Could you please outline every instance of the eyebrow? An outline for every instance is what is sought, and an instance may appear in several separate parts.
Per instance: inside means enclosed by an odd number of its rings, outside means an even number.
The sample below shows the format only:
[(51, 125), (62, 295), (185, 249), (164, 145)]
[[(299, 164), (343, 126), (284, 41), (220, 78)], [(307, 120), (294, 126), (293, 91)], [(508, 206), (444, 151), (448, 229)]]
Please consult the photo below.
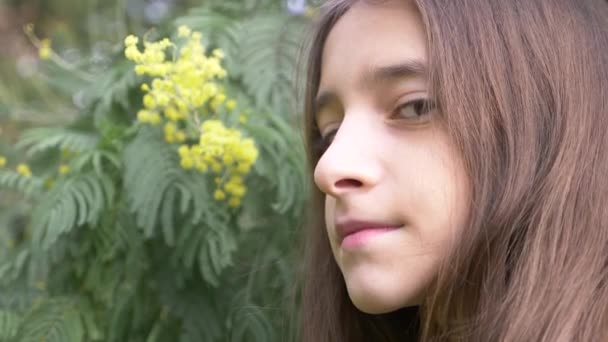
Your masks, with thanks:
[(422, 61), (418, 60), (409, 60), (399, 64), (375, 67), (373, 67), (363, 74), (362, 81), (364, 85), (371, 83), (375, 85), (377, 84), (390, 82), (406, 78), (422, 77), (426, 76), (427, 70), (426, 64)]
[[(413, 59), (397, 64), (382, 66), (373, 66), (366, 70), (363, 74), (360, 81), (363, 87), (370, 87), (388, 83), (408, 78), (425, 77), (427, 74), (427, 68), (426, 63), (421, 60)], [(323, 108), (336, 99), (337, 97), (336, 93), (332, 91), (321, 91), (314, 100), (313, 106), (315, 122), (318, 122), (318, 117)]]

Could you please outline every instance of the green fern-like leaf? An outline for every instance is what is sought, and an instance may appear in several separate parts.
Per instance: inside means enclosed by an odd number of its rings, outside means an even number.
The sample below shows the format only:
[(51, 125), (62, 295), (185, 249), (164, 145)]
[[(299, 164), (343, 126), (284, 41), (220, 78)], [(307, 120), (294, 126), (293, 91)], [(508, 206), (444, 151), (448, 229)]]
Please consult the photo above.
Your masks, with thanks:
[(43, 294), (39, 289), (31, 288), (23, 281), (19, 281), (7, 286), (2, 285), (0, 292), (0, 310), (4, 310), (21, 314), (31, 308), (34, 302), (38, 300)]
[(18, 332), (19, 327), (21, 323), (21, 317), (17, 314), (13, 312), (8, 311), (0, 310), (0, 342), (6, 342), (10, 341), (15, 338)]
[[(177, 154), (174, 147), (163, 142), (156, 131), (149, 129), (143, 129), (125, 151), (125, 165), (126, 169), (125, 188), (128, 194), (131, 208), (135, 214), (138, 226), (142, 227), (147, 238), (154, 237), (159, 226), (165, 243), (169, 246), (175, 246), (175, 258), (189, 269), (198, 263), (200, 274), (210, 285), (219, 286), (219, 275), (232, 263), (232, 256), (237, 248), (235, 233), (228, 225), (227, 209), (218, 204), (210, 197), (204, 175), (185, 172), (180, 168)], [(178, 221), (182, 222), (179, 227), (175, 226)]]
[(81, 313), (82, 321), (86, 331), (89, 341), (102, 341), (105, 334), (101, 331), (99, 322), (96, 322), (95, 312), (91, 304), (87, 303), (86, 305), (82, 305), (81, 308), (84, 309)]
[(84, 337), (84, 328), (82, 320), (74, 301), (69, 299), (52, 299), (44, 302), (33, 309), (23, 319), (23, 324), (19, 332), (18, 337), (18, 342), (38, 342), (42, 341), (51, 342), (82, 342)]
[(163, 142), (159, 132), (149, 129), (142, 129), (136, 138), (125, 150), (124, 158), (125, 170), (125, 188), (128, 195), (131, 210), (135, 213), (137, 225), (144, 229), (146, 238), (154, 236), (156, 228), (160, 224), (165, 241), (169, 246), (174, 246), (176, 235), (173, 225), (177, 218), (182, 217), (195, 224), (201, 221), (206, 213), (211, 211), (213, 201), (204, 176), (186, 172), (180, 168), (176, 148)]
[(132, 320), (134, 301), (134, 294), (130, 290), (123, 289), (123, 295), (118, 296), (116, 303), (112, 308), (110, 318), (107, 342), (119, 342), (126, 341)]
[(65, 149), (76, 152), (88, 151), (95, 148), (99, 140), (98, 135), (94, 133), (61, 127), (41, 127), (27, 130), (23, 133), (16, 147), (20, 149), (24, 149), (29, 156), (51, 149), (56, 148)]
[(30, 255), (27, 249), (16, 251), (5, 260), (0, 263), (0, 283), (13, 281), (17, 279), (22, 275), (28, 259)]
[(253, 95), (257, 104), (267, 106), (276, 114), (286, 116), (295, 114), (295, 104), (296, 92), (294, 86), (298, 59), (306, 30), (306, 21), (296, 18), (290, 18), (280, 14), (257, 15), (244, 22), (239, 33), (238, 44), (239, 50), (237, 55), (241, 66), (243, 83), (248, 93)]
[(114, 191), (113, 184), (107, 177), (93, 173), (78, 174), (60, 181), (53, 186), (52, 190), (41, 199), (33, 214), (33, 239), (36, 244), (47, 250), (62, 235), (68, 233), (77, 227), (87, 224), (95, 226), (103, 210), (111, 203)]
[(204, 341), (215, 342), (226, 341), (225, 335), (224, 314), (226, 304), (222, 299), (212, 295), (206, 295), (202, 293), (210, 293), (200, 287), (179, 291), (171, 282), (163, 282), (161, 288), (160, 296), (163, 303), (168, 303), (172, 311), (182, 324), (177, 337), (170, 340), (178, 342), (197, 342)]
[(232, 231), (225, 225), (209, 227), (204, 236), (200, 241), (200, 245), (198, 249), (198, 257), (199, 269), (202, 277), (210, 284), (216, 287), (220, 285), (220, 276), (227, 267), (232, 265), (232, 257), (237, 248), (237, 244), (236, 237)]
[(133, 70), (131, 62), (126, 62), (113, 68), (89, 89), (87, 93), (88, 100), (90, 103), (90, 109), (94, 116), (96, 123), (101, 123), (106, 118), (114, 113), (113, 106), (116, 105), (124, 111), (127, 112), (131, 105), (131, 100), (130, 95), (137, 85), (139, 80)]
[[(232, 79), (242, 81), (247, 93), (253, 95), (256, 105), (271, 108), (274, 113), (281, 115), (293, 114), (295, 110), (295, 104), (294, 99), (296, 94), (294, 83), (298, 62), (307, 26), (307, 21), (301, 18), (285, 16), (282, 12), (275, 10), (248, 16), (242, 15), (243, 3), (239, 4), (240, 10), (236, 13), (232, 10), (226, 11), (229, 1), (224, 6), (207, 6), (191, 10), (187, 15), (176, 20), (176, 25), (187, 25), (206, 34), (211, 45), (223, 49), (226, 53), (227, 57), (224, 63)], [(252, 9), (258, 6), (252, 4)], [(276, 10), (281, 7), (275, 6)]]
[(267, 317), (260, 307), (255, 305), (250, 304), (250, 305), (243, 306), (233, 315), (232, 320), (233, 327), (231, 330), (230, 342), (253, 341), (270, 341), (275, 340), (272, 326)]
[(122, 167), (121, 161), (117, 155), (111, 152), (102, 150), (92, 150), (83, 152), (75, 157), (71, 164), (73, 171), (85, 172), (91, 165), (95, 173), (102, 178), (109, 173), (104, 166), (108, 165), (113, 167), (114, 170), (120, 170)]
[(295, 217), (299, 216), (306, 189), (305, 178), (305, 162), (302, 142), (293, 134), (293, 130), (282, 117), (270, 114), (262, 115), (264, 120), (260, 123), (248, 124), (244, 127), (260, 146), (260, 160), (254, 166), (256, 174), (262, 177), (261, 186), (276, 186), (276, 197), (271, 206), (278, 212), (284, 214), (291, 211)]
[(26, 177), (16, 172), (7, 170), (0, 170), (0, 188), (16, 191), (25, 195), (29, 197), (34, 197), (41, 192), (43, 187), (43, 183), (41, 179), (36, 177)]
[(241, 31), (241, 21), (230, 15), (220, 10), (204, 7), (192, 9), (187, 15), (176, 20), (176, 25), (186, 25), (197, 31), (203, 32), (209, 44), (215, 48), (220, 48), (225, 52), (226, 56), (223, 64), (230, 74), (232, 78), (239, 77), (241, 70), (240, 60), (238, 60), (239, 44), (239, 34)]
[(234, 18), (222, 13), (218, 11), (214, 11), (206, 7), (204, 7), (191, 9), (186, 16), (179, 18), (175, 21), (175, 25), (185, 25), (190, 27), (195, 30), (204, 32), (206, 34), (216, 34), (220, 33), (227, 27), (231, 25)]
[[(173, 217), (172, 209), (173, 202), (163, 209), (163, 198), (171, 192), (173, 187), (178, 181), (180, 171), (176, 152), (168, 145), (160, 141), (158, 134), (148, 129), (142, 129), (136, 138), (125, 150), (124, 156), (125, 172), (125, 187), (131, 209), (135, 213), (138, 226), (144, 228), (146, 238), (154, 236), (156, 225), (161, 214), (165, 216)], [(173, 234), (165, 231), (165, 236)]]

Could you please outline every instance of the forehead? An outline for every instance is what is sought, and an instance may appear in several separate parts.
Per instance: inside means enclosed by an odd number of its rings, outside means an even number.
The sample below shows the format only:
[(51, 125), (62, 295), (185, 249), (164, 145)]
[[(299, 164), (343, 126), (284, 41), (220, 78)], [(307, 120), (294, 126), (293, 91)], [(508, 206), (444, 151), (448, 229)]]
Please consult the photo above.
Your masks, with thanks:
[(321, 77), (319, 91), (327, 90), (339, 92), (340, 88), (358, 83), (356, 78), (361, 78), (366, 70), (375, 67), (389, 65), (397, 65), (409, 60), (426, 62), (426, 40), (424, 28), (418, 10), (412, 2), (394, 0), (373, 2), (361, 0), (356, 2), (337, 22), (330, 32), (325, 43), (323, 50), (321, 68)]

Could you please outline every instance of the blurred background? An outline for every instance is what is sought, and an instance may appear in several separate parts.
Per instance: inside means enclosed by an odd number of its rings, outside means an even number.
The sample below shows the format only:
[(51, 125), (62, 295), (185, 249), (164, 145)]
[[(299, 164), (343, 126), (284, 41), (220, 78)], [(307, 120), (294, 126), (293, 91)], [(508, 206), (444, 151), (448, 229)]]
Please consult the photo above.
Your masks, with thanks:
[[(301, 83), (307, 40), (320, 0), (4, 0), (0, 1), (0, 245), (0, 342), (43, 341), (296, 341), (298, 334), (298, 269), (308, 183), (301, 130)], [(144, 41), (179, 40), (178, 27), (203, 33), (200, 42), (209, 57), (215, 49), (221, 50), (221, 63), (228, 76), (215, 81), (222, 93), (206, 103), (188, 109), (188, 120), (172, 123), (158, 106), (161, 124), (145, 124), (138, 115), (145, 108), (146, 87), (159, 77), (134, 72), (137, 63), (125, 57), (125, 37), (138, 36), (138, 48), (145, 52)], [(239, 153), (225, 148), (211, 172), (189, 167), (178, 147), (210, 148), (201, 141), (204, 133), (190, 125), (217, 119), (238, 136), (255, 141), (255, 164), (230, 188), (219, 188), (236, 173), (230, 166)], [(176, 142), (167, 135), (168, 126), (182, 128), (186, 138)], [(168, 63), (177, 63), (175, 56), (166, 51)]]

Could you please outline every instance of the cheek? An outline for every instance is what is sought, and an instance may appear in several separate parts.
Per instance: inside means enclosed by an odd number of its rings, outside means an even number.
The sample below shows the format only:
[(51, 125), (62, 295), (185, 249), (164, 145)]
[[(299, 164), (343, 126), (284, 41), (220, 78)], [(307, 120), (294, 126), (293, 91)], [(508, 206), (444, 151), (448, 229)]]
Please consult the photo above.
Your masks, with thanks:
[(333, 197), (326, 195), (324, 200), (325, 202), (324, 207), (325, 217), (325, 223), (327, 231), (330, 236), (333, 229), (333, 225), (335, 214), (335, 209), (336, 201)]
[(412, 231), (418, 236), (420, 248), (428, 248), (428, 253), (441, 254), (455, 240), (460, 231), (468, 212), (469, 187), (463, 164), (443, 134), (432, 134), (433, 139), (421, 145), (420, 149), (410, 150), (410, 158), (406, 160), (398, 160), (398, 165), (392, 165), (397, 172), (394, 176), (398, 180), (392, 194), (401, 204), (404, 216), (411, 224)]
[(463, 168), (462, 163), (451, 154), (444, 153), (441, 159), (434, 163), (434, 172), (429, 172), (428, 179), (426, 179), (427, 189), (425, 202), (426, 208), (425, 212), (428, 219), (434, 223), (428, 232), (430, 240), (434, 240), (437, 244), (442, 245), (444, 252), (449, 250), (461, 231), (467, 215), (469, 206), (468, 181)]

